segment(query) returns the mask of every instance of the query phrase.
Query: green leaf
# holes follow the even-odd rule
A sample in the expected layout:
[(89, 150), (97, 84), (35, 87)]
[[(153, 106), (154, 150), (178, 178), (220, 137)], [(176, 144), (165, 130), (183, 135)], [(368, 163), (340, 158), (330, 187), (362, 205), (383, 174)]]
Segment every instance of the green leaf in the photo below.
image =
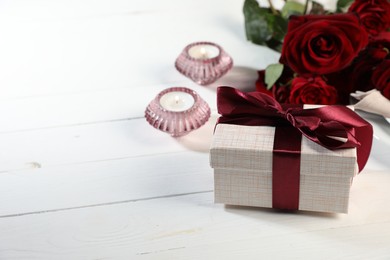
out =
[(282, 47), (283, 43), (274, 39), (275, 38), (272, 38), (266, 42), (266, 46), (278, 52), (281, 52), (282, 51)]
[(287, 32), (287, 29), (288, 21), (279, 15), (267, 14), (267, 20), (269, 28), (270, 32), (271, 31), (272, 35), (271, 39), (267, 40), (265, 43), (268, 47), (276, 51), (281, 52), (283, 41), (284, 38)]
[(338, 0), (336, 6), (336, 12), (344, 12), (344, 8), (345, 9), (351, 5), (354, 0)]
[(243, 9), (245, 18), (245, 22), (246, 34), (248, 40), (256, 44), (269, 46), (268, 47), (280, 52), (282, 46), (283, 40), (287, 32), (288, 20), (282, 17), (280, 13), (278, 12), (274, 14), (269, 8), (261, 8), (256, 0), (245, 0)]
[(284, 19), (282, 16), (278, 15), (267, 14), (267, 16), (266, 16), (268, 24), (272, 33), (272, 38), (278, 41), (283, 42), (283, 40), (287, 32), (288, 24), (288, 20)]
[(245, 24), (246, 36), (248, 40), (256, 44), (264, 45), (266, 41), (272, 37), (272, 33), (269, 27), (267, 22), (266, 15), (270, 13), (270, 10), (267, 8), (261, 8), (256, 0), (245, 0), (243, 10), (244, 15), (245, 19)]
[(292, 15), (301, 15), (304, 13), (305, 7), (303, 4), (293, 1), (287, 1), (284, 5), (281, 11), (282, 16), (285, 18), (287, 18), (291, 16)]
[(265, 82), (267, 86), (267, 89), (271, 89), (272, 87), (280, 77), (282, 74), (284, 66), (283, 64), (278, 63), (276, 64), (272, 64), (268, 66), (267, 67), (265, 71)]

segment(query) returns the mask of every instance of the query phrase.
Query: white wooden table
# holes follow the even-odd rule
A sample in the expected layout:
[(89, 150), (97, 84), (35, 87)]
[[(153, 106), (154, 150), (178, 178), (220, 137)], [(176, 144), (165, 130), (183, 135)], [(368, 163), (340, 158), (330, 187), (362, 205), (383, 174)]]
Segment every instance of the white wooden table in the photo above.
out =
[[(218, 85), (231, 85), (247, 91), (253, 87), (257, 70), (277, 61), (279, 54), (245, 41), (242, 11), (243, 0), (175, 0), (153, 1), (131, 0), (65, 0), (5, 1), (0, 2), (0, 259), (292, 259), (390, 259), (390, 141), (375, 139), (372, 155), (366, 169), (353, 182), (349, 214), (285, 213), (272, 210), (228, 206), (213, 204), (213, 178), (208, 159), (208, 149), (216, 116), (215, 91)], [(148, 103), (159, 91), (172, 86), (186, 86), (198, 92), (211, 106), (213, 115), (207, 125), (180, 139), (175, 139), (149, 126), (143, 116)], [(233, 57), (236, 66), (225, 77), (208, 87), (198, 86), (177, 72), (172, 64), (186, 44), (201, 40), (217, 42)], [(376, 124), (376, 134), (390, 137), (390, 126)]]

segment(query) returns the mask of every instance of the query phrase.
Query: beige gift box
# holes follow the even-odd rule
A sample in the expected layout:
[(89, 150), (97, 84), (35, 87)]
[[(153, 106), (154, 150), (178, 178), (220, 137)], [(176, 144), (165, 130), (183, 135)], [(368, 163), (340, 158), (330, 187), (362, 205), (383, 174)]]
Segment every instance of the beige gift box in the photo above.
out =
[[(210, 150), (210, 163), (214, 169), (215, 203), (260, 207), (272, 207), (272, 160), (275, 128), (268, 126), (248, 126), (224, 124), (217, 124)], [(331, 151), (309, 140), (303, 135), (301, 145), (299, 203), (299, 210), (324, 212), (347, 213), (350, 189), (353, 177), (357, 174), (358, 170), (356, 154), (356, 148)]]

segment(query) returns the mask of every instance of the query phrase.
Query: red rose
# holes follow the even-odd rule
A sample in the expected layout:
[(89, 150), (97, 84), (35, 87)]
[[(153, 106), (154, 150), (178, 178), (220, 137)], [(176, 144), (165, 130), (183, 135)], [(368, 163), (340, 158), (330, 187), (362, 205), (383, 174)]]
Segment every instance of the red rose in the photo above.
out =
[(358, 57), (353, 62), (351, 65), (341, 71), (326, 75), (327, 83), (337, 89), (339, 98), (338, 103), (345, 104), (349, 104), (349, 94), (357, 90), (366, 91), (375, 88), (371, 80), (374, 68), (386, 59), (390, 57), (389, 53), (390, 45), (390, 33), (386, 32), (373, 37), (371, 41), (365, 49), (359, 53)]
[(317, 77), (308, 79), (306, 78), (298, 77), (293, 80), (291, 90), (289, 101), (293, 104), (318, 104), (331, 105), (337, 103), (337, 93), (336, 89), (332, 86), (327, 85), (325, 81), (321, 77)]
[(368, 33), (372, 35), (377, 35), (378, 33), (386, 31), (390, 26), (390, 3), (386, 0), (355, 0), (353, 4), (349, 7), (349, 12), (355, 12), (359, 17), (363, 25)]
[(372, 82), (376, 89), (380, 90), (383, 95), (387, 98), (390, 99), (390, 60), (385, 60), (379, 65), (377, 67), (374, 71), (372, 75)]
[(288, 26), (288, 31), (284, 40), (280, 62), (287, 65), (302, 76), (310, 77), (312, 75), (321, 75), (339, 71), (348, 66), (357, 55), (368, 43), (368, 36), (363, 26), (361, 26), (357, 17), (353, 14), (337, 14), (333, 15), (315, 15), (291, 16)]
[(383, 58), (389, 54), (390, 44), (390, 32), (383, 32), (371, 38), (368, 48), (374, 48), (380, 51), (382, 53), (378, 53), (379, 55), (380, 56), (376, 55), (375, 56), (380, 59)]
[(273, 95), (276, 100), (281, 103), (288, 103), (289, 98), (290, 94), (290, 86), (286, 85), (280, 85), (282, 86), (274, 87), (272, 90)]
[(374, 40), (368, 45), (366, 49), (362, 51), (353, 63), (352, 62), (350, 76), (348, 80), (351, 85), (351, 93), (357, 90), (366, 91), (375, 88), (371, 83), (371, 76), (374, 68), (384, 60), (385, 60), (388, 55), (388, 49), (386, 49), (390, 47), (390, 42), (387, 42), (381, 39), (377, 39), (379, 40)]

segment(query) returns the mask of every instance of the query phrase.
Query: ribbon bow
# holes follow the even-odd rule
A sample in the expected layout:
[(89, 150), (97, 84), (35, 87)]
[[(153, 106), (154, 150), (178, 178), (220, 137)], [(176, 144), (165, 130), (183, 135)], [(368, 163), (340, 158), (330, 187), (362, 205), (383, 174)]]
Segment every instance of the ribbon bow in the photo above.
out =
[(219, 87), (217, 91), (217, 103), (218, 111), (221, 116), (218, 123), (246, 125), (251, 126), (258, 126), (262, 125), (273, 126), (286, 126), (290, 125), (299, 130), (302, 134), (312, 141), (322, 146), (331, 150), (347, 148), (357, 148), (357, 159), (360, 172), (363, 169), (368, 159), (371, 150), (373, 131), (371, 125), (354, 112), (348, 108), (343, 106), (326, 106), (314, 109), (303, 109), (303, 107), (298, 105), (282, 105), (268, 95), (258, 92), (244, 93), (236, 89), (229, 87)]

